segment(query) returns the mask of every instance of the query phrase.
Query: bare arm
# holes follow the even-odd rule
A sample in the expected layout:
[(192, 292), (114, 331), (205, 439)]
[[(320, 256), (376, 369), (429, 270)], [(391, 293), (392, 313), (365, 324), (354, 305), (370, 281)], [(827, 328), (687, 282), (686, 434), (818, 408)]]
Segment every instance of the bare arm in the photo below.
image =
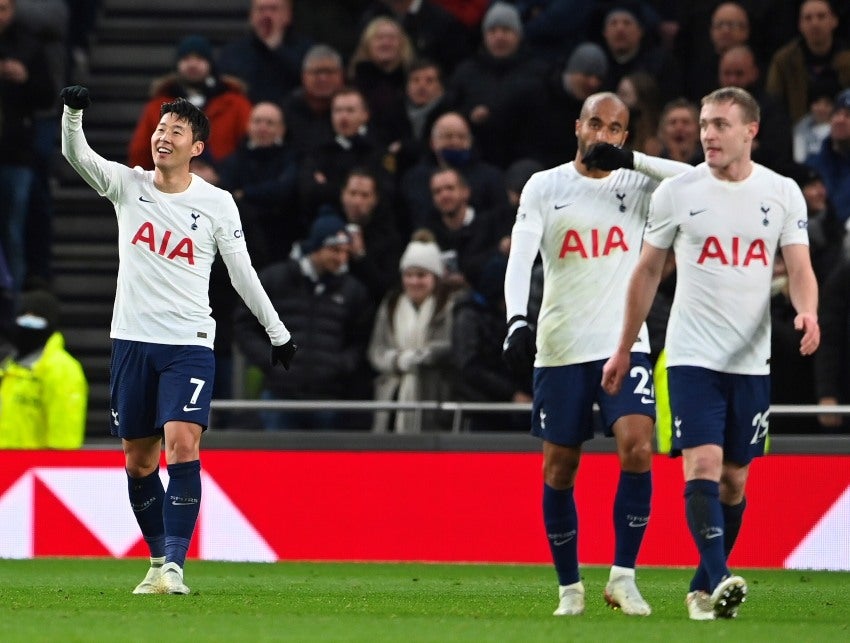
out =
[(639, 261), (631, 277), (627, 294), (626, 309), (620, 341), (617, 350), (606, 363), (603, 369), (602, 387), (610, 394), (616, 394), (619, 390), (623, 379), (630, 365), (630, 351), (636, 340), (641, 326), (647, 316), (660, 282), (668, 256), (668, 250), (657, 248), (644, 242)]
[(789, 278), (789, 292), (792, 304), (797, 312), (794, 321), (794, 329), (801, 330), (803, 334), (800, 345), (800, 351), (802, 355), (810, 355), (816, 351), (820, 342), (820, 331), (817, 314), (818, 304), (818, 285), (811, 264), (809, 247), (802, 244), (790, 244), (781, 248)]

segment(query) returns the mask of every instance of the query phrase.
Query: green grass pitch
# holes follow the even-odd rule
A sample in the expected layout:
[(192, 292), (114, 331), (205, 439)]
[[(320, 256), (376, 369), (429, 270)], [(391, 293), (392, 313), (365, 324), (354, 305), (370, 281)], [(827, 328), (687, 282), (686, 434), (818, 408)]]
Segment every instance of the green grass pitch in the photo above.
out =
[(587, 593), (587, 611), (580, 617), (552, 617), (558, 588), (550, 566), (338, 563), (289, 563), (261, 564), (188, 561), (185, 581), (193, 591), (189, 596), (132, 596), (131, 591), (147, 570), (145, 560), (77, 559), (0, 560), (0, 641), (90, 642), (103, 641), (247, 641), (495, 641), (622, 641), (791, 642), (850, 641), (850, 573), (768, 570), (737, 570), (749, 581), (750, 595), (735, 621), (689, 622), (683, 602), (691, 570), (664, 568), (640, 568), (638, 574), (639, 587), (654, 609), (651, 617), (629, 617), (609, 609), (601, 599), (608, 568), (583, 567), (583, 577)]

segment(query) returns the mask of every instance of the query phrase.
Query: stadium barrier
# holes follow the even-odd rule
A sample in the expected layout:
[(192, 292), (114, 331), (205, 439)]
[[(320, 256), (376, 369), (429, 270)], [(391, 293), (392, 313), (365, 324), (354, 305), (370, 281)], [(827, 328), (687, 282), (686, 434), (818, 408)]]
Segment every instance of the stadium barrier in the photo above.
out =
[[(195, 558), (232, 561), (343, 560), (525, 563), (549, 564), (549, 553), (542, 524), (539, 441), (522, 433), (425, 432), (415, 435), (380, 435), (353, 431), (272, 433), (255, 431), (213, 429), (205, 434), (202, 458), (204, 489), (198, 526), (189, 554)], [(126, 479), (118, 440), (88, 443), (82, 451), (0, 451), (0, 557), (82, 556), (145, 557), (147, 553), (126, 498)], [(772, 440), (771, 455), (754, 463), (744, 527), (731, 560), (732, 567), (751, 567), (850, 570), (850, 436), (779, 436)], [(587, 442), (575, 492), (580, 518), (579, 554), (582, 564), (610, 564), (613, 548), (611, 506), (619, 472), (612, 441), (600, 438)], [(685, 523), (681, 461), (658, 454), (654, 462), (652, 515), (639, 561), (640, 565), (695, 565), (696, 553)], [(163, 461), (160, 475), (168, 481)]]

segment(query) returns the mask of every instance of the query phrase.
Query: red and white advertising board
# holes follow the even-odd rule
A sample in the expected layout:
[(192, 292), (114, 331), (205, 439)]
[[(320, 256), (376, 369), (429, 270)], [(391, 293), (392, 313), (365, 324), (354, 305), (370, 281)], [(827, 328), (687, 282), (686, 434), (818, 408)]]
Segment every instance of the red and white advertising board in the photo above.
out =
[[(202, 454), (203, 498), (190, 556), (204, 559), (242, 561), (321, 560), (549, 563), (550, 559), (541, 518), (541, 459), (538, 454), (518, 453), (270, 451), (211, 450)], [(0, 557), (77, 556), (135, 557), (148, 555), (128, 504), (122, 453), (115, 451), (46, 452), (0, 451)], [(755, 462), (748, 487), (748, 506), (741, 535), (730, 562), (733, 567), (774, 567), (850, 570), (850, 456), (771, 455)], [(639, 561), (642, 565), (695, 565), (697, 555), (685, 523), (681, 461), (658, 455), (654, 461), (652, 514)], [(582, 564), (610, 564), (614, 549), (610, 512), (618, 474), (616, 455), (587, 453), (582, 459), (576, 494), (580, 522), (579, 549)]]

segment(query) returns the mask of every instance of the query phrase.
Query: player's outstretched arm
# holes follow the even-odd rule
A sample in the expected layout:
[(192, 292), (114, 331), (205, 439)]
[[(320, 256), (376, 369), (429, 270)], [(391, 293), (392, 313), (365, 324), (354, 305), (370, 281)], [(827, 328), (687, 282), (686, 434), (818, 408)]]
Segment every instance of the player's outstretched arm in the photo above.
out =
[(630, 351), (647, 316), (661, 279), (669, 250), (654, 247), (644, 241), (639, 261), (631, 277), (627, 294), (626, 310), (619, 344), (617, 349), (604, 366), (601, 384), (604, 390), (611, 395), (618, 393), (630, 365)]
[(87, 109), (91, 104), (91, 99), (89, 94), (89, 90), (85, 87), (80, 85), (67, 86), (61, 90), (60, 95), (65, 105), (72, 109), (79, 110)]
[(693, 169), (691, 165), (673, 160), (665, 159), (627, 150), (605, 142), (593, 144), (584, 155), (582, 159), (583, 164), (589, 169), (597, 169), (605, 171), (611, 171), (622, 168), (635, 170), (659, 181), (665, 178), (671, 177)]

